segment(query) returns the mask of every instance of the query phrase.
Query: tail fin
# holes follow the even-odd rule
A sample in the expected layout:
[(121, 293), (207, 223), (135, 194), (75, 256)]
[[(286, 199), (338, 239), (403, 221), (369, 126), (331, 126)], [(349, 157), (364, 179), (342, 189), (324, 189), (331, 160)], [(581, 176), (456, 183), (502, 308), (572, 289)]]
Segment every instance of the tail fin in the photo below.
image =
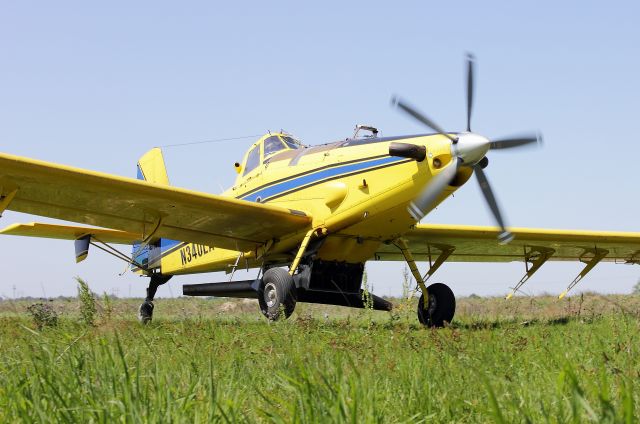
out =
[(139, 160), (137, 166), (137, 178), (141, 180), (164, 185), (170, 185), (161, 148), (153, 148), (143, 155)]
[[(144, 154), (139, 160), (137, 164), (137, 179), (144, 180), (153, 183), (165, 185), (170, 185), (161, 148), (153, 148)], [(161, 240), (157, 240), (141, 247), (139, 243), (133, 244), (132, 255), (134, 261), (146, 269), (160, 267), (161, 245)], [(140, 271), (137, 265), (131, 265), (135, 271)]]

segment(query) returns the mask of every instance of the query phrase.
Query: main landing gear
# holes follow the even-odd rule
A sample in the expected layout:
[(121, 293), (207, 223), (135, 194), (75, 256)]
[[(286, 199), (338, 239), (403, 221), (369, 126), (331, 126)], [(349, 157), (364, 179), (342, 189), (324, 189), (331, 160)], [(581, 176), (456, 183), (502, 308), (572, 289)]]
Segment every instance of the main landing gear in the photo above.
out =
[(451, 322), (454, 316), (456, 304), (454, 294), (450, 288), (446, 285), (441, 283), (436, 283), (427, 287), (428, 299), (425, 303), (424, 294), (420, 295), (417, 312), (419, 322), (424, 325), (430, 327), (442, 327)]
[[(312, 233), (308, 233), (288, 270), (277, 266), (271, 268), (265, 267), (262, 277), (250, 280), (219, 283), (187, 284), (183, 286), (183, 294), (190, 296), (209, 296), (239, 298), (257, 298), (262, 314), (268, 319), (273, 321), (290, 317), (298, 302), (343, 306), (357, 308), (371, 308), (375, 310), (392, 311), (393, 305), (388, 301), (370, 293), (365, 297), (361, 287), (364, 273), (364, 263), (350, 263), (335, 261), (326, 261), (319, 259), (315, 255), (323, 239), (311, 244), (307, 252)], [(443, 327), (453, 320), (455, 312), (455, 296), (449, 287), (439, 283), (426, 286), (425, 282), (454, 250), (440, 245), (440, 253), (423, 279), (404, 240), (396, 240), (396, 244), (402, 252), (423, 294), (419, 301), (418, 318), (421, 324), (431, 327)], [(149, 321), (153, 310), (152, 302), (156, 287), (164, 281), (152, 279), (148, 296), (141, 308), (140, 316), (143, 322)]]
[[(258, 289), (258, 299), (261, 312), (267, 318), (272, 321), (289, 317), (294, 311), (297, 300), (297, 289), (293, 278), (284, 268), (271, 268), (265, 272)], [(428, 302), (425, 302), (424, 294), (420, 296), (417, 312), (419, 322), (428, 327), (443, 327), (452, 321), (455, 313), (456, 303), (454, 293), (446, 284), (436, 283), (425, 288), (428, 295)]]
[(172, 276), (166, 276), (159, 274), (155, 274), (151, 276), (151, 278), (147, 290), (147, 294), (144, 302), (140, 306), (139, 311), (138, 318), (141, 323), (145, 324), (149, 323), (152, 319), (154, 309), (154, 305), (153, 301), (156, 293), (159, 286), (166, 283)]
[(288, 318), (293, 312), (295, 308), (297, 299), (297, 290), (292, 276), (284, 268), (272, 268), (267, 270), (261, 280), (258, 292), (258, 297), (261, 313), (270, 320), (277, 320), (280, 318)]
[[(417, 312), (419, 322), (424, 325), (430, 327), (442, 327), (451, 322), (454, 316), (456, 304), (454, 295), (451, 289), (443, 283), (435, 283), (426, 288), (426, 282), (453, 252), (453, 248), (442, 248), (440, 254), (436, 260), (431, 266), (424, 278), (420, 273), (414, 259), (406, 243), (403, 239), (397, 239), (395, 243), (402, 253), (422, 293), (419, 300)], [(425, 293), (427, 297), (427, 301), (425, 301)], [(431, 255), (429, 258), (431, 264)]]

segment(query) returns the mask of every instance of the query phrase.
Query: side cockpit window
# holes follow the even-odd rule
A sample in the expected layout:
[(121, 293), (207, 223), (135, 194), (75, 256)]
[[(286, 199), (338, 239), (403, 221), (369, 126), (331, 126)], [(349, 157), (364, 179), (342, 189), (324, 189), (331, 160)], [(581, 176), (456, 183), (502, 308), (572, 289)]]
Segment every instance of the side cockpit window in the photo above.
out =
[(250, 152), (247, 157), (244, 173), (243, 175), (246, 175), (256, 168), (260, 162), (260, 145), (256, 145)]
[(281, 150), (285, 149), (285, 145), (280, 140), (278, 136), (272, 136), (265, 139), (264, 144), (264, 157), (266, 158), (270, 155)]

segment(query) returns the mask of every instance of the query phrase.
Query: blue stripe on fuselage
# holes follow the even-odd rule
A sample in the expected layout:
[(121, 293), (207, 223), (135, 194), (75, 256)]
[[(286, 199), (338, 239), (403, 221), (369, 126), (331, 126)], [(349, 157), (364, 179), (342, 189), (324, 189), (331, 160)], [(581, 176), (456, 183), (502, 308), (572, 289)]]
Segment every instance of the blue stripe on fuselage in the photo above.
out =
[(317, 183), (330, 178), (360, 171), (366, 171), (367, 169), (392, 164), (395, 162), (405, 161), (408, 159), (401, 157), (387, 157), (379, 159), (365, 162), (361, 162), (329, 168), (315, 173), (306, 175), (276, 184), (245, 196), (240, 196), (240, 199), (251, 201), (256, 201), (259, 197), (262, 202), (272, 197), (294, 189), (297, 189)]
[(168, 239), (161, 239), (161, 249), (162, 251), (167, 250), (181, 243), (182, 242), (174, 240)]
[(145, 180), (145, 178), (139, 165), (137, 165), (137, 179), (140, 180)]

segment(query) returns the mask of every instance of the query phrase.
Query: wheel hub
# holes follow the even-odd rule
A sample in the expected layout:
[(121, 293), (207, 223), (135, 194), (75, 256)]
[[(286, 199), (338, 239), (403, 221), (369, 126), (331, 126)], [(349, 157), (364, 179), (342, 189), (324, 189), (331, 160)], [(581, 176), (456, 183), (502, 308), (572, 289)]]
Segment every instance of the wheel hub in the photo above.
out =
[(429, 297), (428, 305), (427, 310), (428, 316), (432, 316), (435, 312), (437, 308), (437, 301), (436, 297), (432, 294), (430, 294)]
[(268, 307), (272, 307), (276, 304), (277, 300), (277, 290), (274, 284), (273, 283), (269, 283), (265, 285), (264, 292), (264, 299)]

